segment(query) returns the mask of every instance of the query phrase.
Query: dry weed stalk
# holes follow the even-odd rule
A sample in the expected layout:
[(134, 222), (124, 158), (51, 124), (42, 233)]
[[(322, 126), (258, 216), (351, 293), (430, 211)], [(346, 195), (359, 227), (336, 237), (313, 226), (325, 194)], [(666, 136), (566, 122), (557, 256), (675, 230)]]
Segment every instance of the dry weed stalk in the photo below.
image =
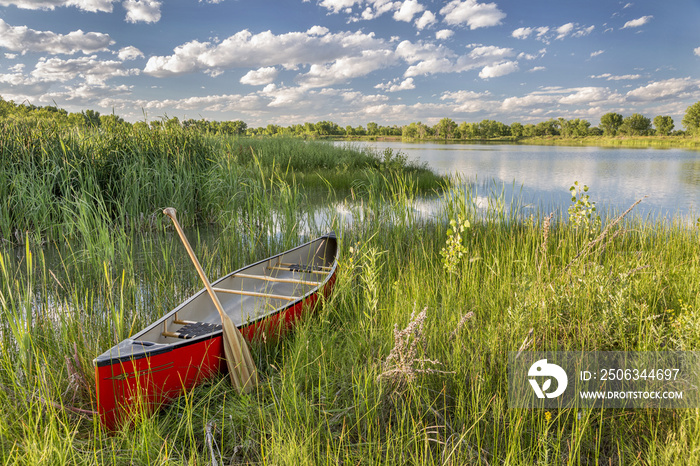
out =
[(609, 223), (603, 231), (596, 238), (591, 241), (582, 249), (575, 256), (564, 269), (562, 275), (567, 272), (574, 262), (586, 255), (591, 251), (605, 239), (611, 229), (614, 227), (638, 205), (643, 200), (648, 196), (644, 196), (644, 198), (638, 200), (633, 204), (622, 214)]
[(449, 338), (449, 342), (450, 341), (454, 340), (457, 336), (460, 330), (463, 328), (467, 321), (471, 319), (475, 315), (473, 311), (470, 311), (461, 318), (456, 327), (451, 333)]
[(425, 366), (427, 364), (434, 365), (442, 365), (439, 361), (422, 358), (421, 354), (425, 352), (427, 345), (424, 332), (424, 323), (427, 316), (427, 306), (417, 316), (412, 312), (410, 321), (405, 329), (399, 330), (397, 323), (394, 327), (394, 337), (395, 345), (384, 362), (384, 372), (378, 376), (378, 380), (385, 378), (400, 386), (414, 380), (418, 374), (452, 373)]
[(543, 224), (543, 240), (540, 246), (540, 258), (538, 266), (538, 273), (541, 272), (542, 265), (546, 262), (547, 256), (547, 248), (549, 237), (551, 221), (554, 215), (553, 211), (549, 216), (545, 217)]

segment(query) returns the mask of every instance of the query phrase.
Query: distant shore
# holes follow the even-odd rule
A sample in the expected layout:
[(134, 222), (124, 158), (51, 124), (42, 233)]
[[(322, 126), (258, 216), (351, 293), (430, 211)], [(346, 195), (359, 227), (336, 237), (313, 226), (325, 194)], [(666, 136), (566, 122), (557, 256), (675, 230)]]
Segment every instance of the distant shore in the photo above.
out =
[(632, 137), (624, 136), (616, 137), (594, 136), (575, 138), (570, 138), (558, 136), (538, 137), (508, 137), (484, 139), (483, 138), (465, 139), (421, 138), (404, 138), (400, 136), (328, 136), (321, 139), (344, 141), (365, 141), (427, 143), (464, 144), (519, 144), (542, 145), (589, 146), (618, 147), (636, 147), (677, 148), (700, 149), (700, 138), (684, 136), (638, 136)]

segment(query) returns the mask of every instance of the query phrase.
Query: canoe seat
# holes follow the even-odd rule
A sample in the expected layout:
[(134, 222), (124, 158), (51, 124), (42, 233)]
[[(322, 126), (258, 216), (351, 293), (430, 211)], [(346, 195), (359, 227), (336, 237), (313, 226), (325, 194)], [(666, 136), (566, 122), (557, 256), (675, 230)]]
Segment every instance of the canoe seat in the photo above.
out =
[(200, 322), (189, 322), (175, 332), (163, 332), (163, 335), (169, 337), (175, 337), (185, 339), (190, 339), (222, 330), (221, 324), (216, 324)]

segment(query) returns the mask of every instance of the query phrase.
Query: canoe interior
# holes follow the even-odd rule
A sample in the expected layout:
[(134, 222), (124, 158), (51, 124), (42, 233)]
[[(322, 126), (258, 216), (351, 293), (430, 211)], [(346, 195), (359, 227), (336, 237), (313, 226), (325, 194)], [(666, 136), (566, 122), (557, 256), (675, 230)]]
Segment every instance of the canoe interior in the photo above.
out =
[[(102, 424), (110, 430), (140, 412), (152, 412), (160, 406), (209, 377), (226, 369), (219, 315), (206, 291), (202, 289), (192, 297), (140, 332), (114, 346), (94, 360), (95, 370), (97, 407)], [(338, 253), (338, 246), (336, 236), (332, 233), (291, 250), (233, 272), (213, 283), (223, 307), (246, 338), (250, 339), (262, 332), (280, 332), (290, 326), (317, 302), (320, 295), (329, 293), (335, 281)], [(273, 338), (276, 333), (266, 333)]]
[[(337, 240), (334, 234), (329, 234), (291, 250), (240, 269), (212, 283), (225, 312), (229, 315), (236, 326), (241, 328), (256, 324), (313, 295), (327, 283), (335, 271), (337, 251)], [(116, 345), (95, 359), (95, 365), (99, 366), (120, 360), (136, 358), (169, 350), (171, 346), (190, 343), (194, 340), (210, 338), (212, 334), (220, 333), (220, 318), (207, 291), (203, 289), (142, 331)], [(199, 334), (193, 338), (183, 338), (178, 335), (192, 327), (198, 327)], [(188, 323), (200, 323), (205, 325), (188, 325)], [(212, 329), (208, 332), (204, 330), (207, 326)]]

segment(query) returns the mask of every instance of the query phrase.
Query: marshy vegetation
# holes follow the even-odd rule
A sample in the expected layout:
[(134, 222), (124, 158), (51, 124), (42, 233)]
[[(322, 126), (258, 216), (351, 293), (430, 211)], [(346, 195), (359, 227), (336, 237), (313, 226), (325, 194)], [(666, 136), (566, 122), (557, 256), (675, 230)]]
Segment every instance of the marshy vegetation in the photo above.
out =
[[(698, 410), (508, 410), (507, 373), (509, 350), (697, 350), (700, 346), (700, 229), (677, 223), (655, 223), (635, 217), (598, 222), (587, 194), (574, 191), (577, 200), (569, 211), (525, 213), (495, 193), (478, 193), (489, 200), (479, 207), (470, 188), (435, 176), (394, 153), (372, 154), (303, 141), (222, 139), (178, 129), (134, 129), (130, 132), (62, 131), (9, 125), (0, 129), (0, 233), (3, 242), (0, 252), (0, 402), (4, 407), (0, 424), (0, 462), (7, 464), (258, 464), (693, 464), (700, 455), (700, 415)], [(332, 297), (283, 341), (254, 343), (252, 351), (263, 382), (253, 394), (238, 397), (225, 377), (214, 379), (154, 414), (135, 412), (131, 423), (116, 432), (104, 432), (93, 413), (92, 358), (166, 312), (201, 287), (177, 238), (157, 213), (168, 204), (176, 207), (190, 229), (191, 240), (208, 276), (216, 277), (333, 228), (342, 233), (338, 280)], [(422, 215), (413, 204), (425, 191), (440, 186), (441, 202), (431, 216)], [(343, 224), (340, 205), (357, 220)], [(318, 207), (331, 207), (319, 218)]]

